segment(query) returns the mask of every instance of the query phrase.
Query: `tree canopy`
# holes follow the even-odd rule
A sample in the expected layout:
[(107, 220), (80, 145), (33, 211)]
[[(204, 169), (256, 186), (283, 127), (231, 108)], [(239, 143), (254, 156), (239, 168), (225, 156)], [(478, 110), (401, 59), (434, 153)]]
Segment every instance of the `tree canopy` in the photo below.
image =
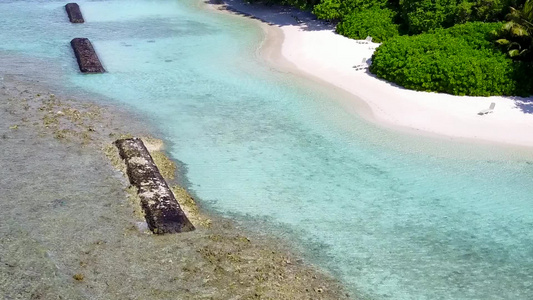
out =
[(511, 8), (511, 12), (507, 16), (508, 21), (501, 29), (499, 33), (500, 37), (501, 37), (497, 42), (511, 57), (522, 60), (529, 61), (533, 61), (533, 1), (529, 0), (523, 5), (522, 9)]

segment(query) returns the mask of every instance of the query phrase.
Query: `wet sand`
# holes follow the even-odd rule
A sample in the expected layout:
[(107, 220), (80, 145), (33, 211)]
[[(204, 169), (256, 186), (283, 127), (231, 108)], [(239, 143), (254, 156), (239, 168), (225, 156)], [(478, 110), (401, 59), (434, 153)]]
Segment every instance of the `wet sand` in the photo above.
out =
[(118, 137), (130, 135), (147, 137), (156, 133), (138, 116), (119, 108), (96, 105), (85, 99), (72, 99), (65, 93), (26, 76), (9, 75), (4, 72), (0, 76), (0, 147), (2, 151), (0, 185), (0, 298), (5, 299), (345, 299), (350, 297), (338, 281), (305, 262), (283, 241), (250, 232), (230, 220), (206, 214), (178, 182), (186, 182), (185, 170), (177, 170), (156, 139), (148, 138), (156, 160), (197, 230), (189, 233), (156, 236), (143, 229), (142, 215), (116, 156), (116, 150), (110, 145)]

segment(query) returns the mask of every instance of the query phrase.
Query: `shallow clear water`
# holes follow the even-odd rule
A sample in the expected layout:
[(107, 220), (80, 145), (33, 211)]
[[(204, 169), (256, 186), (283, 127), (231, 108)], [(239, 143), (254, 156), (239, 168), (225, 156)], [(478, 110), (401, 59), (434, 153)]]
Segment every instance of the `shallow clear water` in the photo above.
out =
[[(62, 67), (48, 79), (64, 84), (66, 89), (96, 93), (140, 111), (165, 134), (172, 156), (185, 164), (190, 187), (208, 208), (295, 240), (311, 261), (332, 272), (358, 294), (373, 299), (533, 299), (533, 239), (532, 226), (533, 162), (530, 155), (517, 151), (409, 136), (381, 129), (345, 112), (335, 98), (337, 93), (314, 87), (302, 80), (273, 70), (261, 63), (256, 53), (263, 32), (249, 20), (202, 10), (194, 1), (137, 1), (79, 1), (86, 20), (84, 25), (67, 23), (62, 1), (0, 2), (0, 51), (35, 56)], [(109, 73), (85, 76), (79, 74), (68, 43), (73, 37), (89, 37)], [(36, 67), (36, 73), (47, 72)]]

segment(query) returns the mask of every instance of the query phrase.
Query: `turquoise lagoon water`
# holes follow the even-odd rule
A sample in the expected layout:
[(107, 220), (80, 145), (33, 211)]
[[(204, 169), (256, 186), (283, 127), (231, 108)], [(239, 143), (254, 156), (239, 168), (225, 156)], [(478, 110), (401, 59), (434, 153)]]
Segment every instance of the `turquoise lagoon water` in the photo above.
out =
[[(312, 85), (304, 80), (269, 68), (256, 54), (264, 33), (252, 21), (203, 10), (196, 1), (79, 1), (86, 20), (84, 25), (69, 25), (60, 1), (0, 1), (0, 52), (27, 55), (58, 64), (60, 70), (48, 75), (50, 80), (73, 92), (97, 94), (142, 113), (165, 137), (172, 156), (184, 163), (189, 187), (207, 208), (294, 241), (309, 261), (315, 263), (346, 283), (349, 289), (364, 299), (533, 299), (533, 162), (531, 155), (514, 150), (406, 135), (380, 128), (346, 112), (336, 99), (337, 93)], [(89, 37), (109, 73), (86, 76), (79, 74), (68, 42), (75, 37)], [(33, 72), (46, 74), (47, 70), (35, 68)]]

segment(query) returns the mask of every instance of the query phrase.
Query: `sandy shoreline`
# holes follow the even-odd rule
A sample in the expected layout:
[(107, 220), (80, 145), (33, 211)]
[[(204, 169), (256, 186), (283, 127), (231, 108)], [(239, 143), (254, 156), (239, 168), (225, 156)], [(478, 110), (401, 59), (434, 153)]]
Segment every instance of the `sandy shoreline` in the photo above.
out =
[[(266, 32), (266, 38), (259, 50), (263, 58), (280, 69), (291, 71), (329, 84), (345, 92), (344, 99), (338, 99), (349, 112), (356, 114), (379, 125), (405, 132), (450, 139), (518, 146), (533, 147), (533, 98), (503, 97), (474, 97), (411, 91), (393, 85), (377, 78), (366, 70), (356, 71), (353, 67), (360, 64), (365, 59), (371, 58), (373, 49), (379, 45), (374, 43), (364, 44), (336, 34), (332, 26), (313, 19), (311, 14), (287, 8), (245, 4), (238, 0), (226, 0), (225, 5), (218, 8), (222, 10), (225, 8), (235, 13), (261, 20)], [(481, 116), (476, 113), (489, 107), (491, 102), (497, 103), (493, 113)]]

